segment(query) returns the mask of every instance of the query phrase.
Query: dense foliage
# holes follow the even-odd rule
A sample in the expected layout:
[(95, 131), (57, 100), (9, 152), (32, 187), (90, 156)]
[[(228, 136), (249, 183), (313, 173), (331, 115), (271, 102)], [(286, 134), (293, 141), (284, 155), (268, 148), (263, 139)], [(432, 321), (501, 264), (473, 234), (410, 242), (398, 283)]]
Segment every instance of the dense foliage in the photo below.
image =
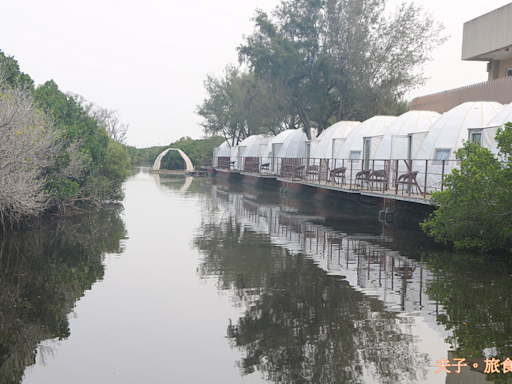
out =
[(220, 134), (227, 140), (231, 141), (233, 145), (252, 135), (270, 133), (275, 135), (284, 129), (297, 128), (299, 122), (297, 116), (288, 112), (289, 108), (283, 104), (276, 93), (271, 91), (266, 82), (256, 77), (254, 73), (242, 71), (231, 64), (225, 68), (224, 76), (218, 78), (212, 75), (208, 75), (204, 83), (208, 96), (201, 105), (197, 107), (196, 113), (205, 119), (201, 124), (206, 134)]
[(128, 175), (130, 163), (128, 154), (122, 145), (110, 138), (101, 120), (89, 115), (80, 103), (72, 95), (63, 93), (54, 81), (49, 81), (36, 87), (30, 77), (20, 71), (17, 62), (0, 51), (0, 176), (2, 181), (0, 185), (0, 225), (4, 228), (21, 223), (44, 212), (94, 205), (106, 200), (118, 200), (123, 198), (121, 183)]
[(496, 137), (500, 151), (500, 156), (495, 156), (487, 149), (470, 142), (466, 142), (464, 147), (455, 153), (460, 162), (460, 169), (455, 169), (444, 180), (445, 190), (432, 193), (432, 202), (440, 206), (421, 227), (438, 241), (446, 243), (452, 243), (459, 249), (489, 250), (496, 249), (512, 249), (512, 169), (510, 165), (512, 158), (512, 123), (507, 123), (504, 128), (498, 130)]
[(428, 60), (433, 49), (445, 41), (440, 35), (443, 28), (419, 7), (413, 4), (401, 5), (392, 15), (385, 12), (386, 0), (283, 0), (270, 16), (262, 11), (257, 11), (254, 19), (255, 30), (238, 49), (240, 63), (247, 63), (247, 71), (238, 71), (229, 66), (224, 77), (209, 76), (205, 82), (207, 97), (197, 109), (197, 113), (204, 118), (203, 126), (206, 132), (221, 134), (235, 143), (254, 133), (278, 131), (285, 128), (303, 128), (310, 137), (311, 128), (316, 127), (319, 132), (339, 120), (364, 120), (378, 114), (399, 114), (407, 111), (408, 103), (403, 99), (406, 92), (423, 83), (425, 79), (421, 72), (422, 65)]

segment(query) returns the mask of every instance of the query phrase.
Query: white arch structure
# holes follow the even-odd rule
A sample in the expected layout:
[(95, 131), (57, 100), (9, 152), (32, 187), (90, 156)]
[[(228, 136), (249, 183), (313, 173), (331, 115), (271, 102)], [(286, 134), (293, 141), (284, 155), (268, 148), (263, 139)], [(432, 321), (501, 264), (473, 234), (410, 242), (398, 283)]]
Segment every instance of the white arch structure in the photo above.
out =
[(153, 171), (157, 171), (160, 170), (161, 162), (162, 159), (169, 151), (174, 150), (178, 151), (178, 152), (184, 160), (186, 164), (186, 171), (189, 172), (193, 172), (194, 168), (192, 163), (188, 156), (181, 150), (176, 148), (169, 148), (165, 150), (160, 154), (159, 154), (154, 163), (153, 167)]

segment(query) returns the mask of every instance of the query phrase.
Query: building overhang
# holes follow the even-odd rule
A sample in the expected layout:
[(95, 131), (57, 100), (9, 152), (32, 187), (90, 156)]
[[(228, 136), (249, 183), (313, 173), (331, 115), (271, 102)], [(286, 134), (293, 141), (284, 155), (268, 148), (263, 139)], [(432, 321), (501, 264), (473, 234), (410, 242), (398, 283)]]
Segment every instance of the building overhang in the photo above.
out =
[(511, 3), (465, 23), (463, 27), (462, 60), (488, 61), (512, 58), (512, 3)]

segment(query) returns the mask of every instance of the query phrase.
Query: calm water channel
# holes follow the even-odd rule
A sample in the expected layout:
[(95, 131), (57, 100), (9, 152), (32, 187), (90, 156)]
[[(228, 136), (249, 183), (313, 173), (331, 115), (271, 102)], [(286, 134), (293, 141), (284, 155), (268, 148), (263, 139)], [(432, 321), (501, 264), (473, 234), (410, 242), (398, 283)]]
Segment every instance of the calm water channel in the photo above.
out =
[[(151, 176), (142, 167), (127, 181), (124, 209), (111, 209), (74, 218), (50, 220), (43, 229), (0, 239), (0, 383), (46, 384), (75, 383), (469, 383), (504, 382), (509, 375), (501, 373), (507, 366), (497, 365), (500, 373), (484, 374), (487, 360), (512, 358), (511, 268), (499, 259), (489, 262), (436, 249), (420, 233), (400, 231), (368, 220), (348, 217), (330, 207), (313, 206), (310, 202), (284, 199), (257, 191), (243, 190), (203, 179)], [(438, 362), (443, 358), (451, 361), (445, 371)]]

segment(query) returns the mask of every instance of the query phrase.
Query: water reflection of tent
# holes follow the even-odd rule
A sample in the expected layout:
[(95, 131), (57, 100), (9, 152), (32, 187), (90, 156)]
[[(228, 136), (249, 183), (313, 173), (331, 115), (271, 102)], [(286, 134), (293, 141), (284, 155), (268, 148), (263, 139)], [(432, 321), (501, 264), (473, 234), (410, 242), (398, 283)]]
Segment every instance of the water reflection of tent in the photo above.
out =
[(223, 207), (231, 212), (241, 221), (243, 227), (261, 233), (268, 234), (272, 243), (285, 248), (292, 254), (305, 256), (313, 259), (316, 264), (330, 275), (343, 276), (356, 289), (368, 295), (376, 296), (384, 302), (388, 310), (403, 311), (428, 311), (428, 298), (424, 298), (421, 287), (428, 275), (423, 266), (417, 265), (415, 261), (403, 256), (398, 252), (370, 243), (371, 239), (379, 240), (380, 236), (364, 235), (348, 235), (311, 222), (321, 219), (316, 216), (299, 214), (294, 212), (283, 212), (280, 206), (259, 205), (252, 201), (245, 199), (242, 194), (230, 194), (218, 191), (211, 195), (218, 199), (220, 193), (224, 202), (232, 201), (232, 204), (222, 204)]
[(434, 331), (441, 341), (447, 337), (446, 331), (436, 320), (436, 314), (441, 314), (443, 310), (424, 292), (431, 278), (429, 270), (422, 264), (403, 256), (399, 252), (375, 243), (382, 242), (381, 236), (362, 234), (351, 235), (316, 224), (322, 218), (314, 216), (287, 212), (283, 212), (280, 205), (259, 204), (246, 198), (240, 193), (221, 192), (213, 185), (212, 192), (213, 206), (218, 207), (229, 215), (215, 215), (215, 225), (221, 227), (235, 217), (240, 231), (238, 239), (242, 239), (244, 231), (250, 231), (267, 235), (271, 243), (280, 248), (287, 249), (287, 253), (311, 259), (320, 268), (330, 275), (343, 279), (350, 288), (379, 300), (387, 311), (400, 312), (398, 316), (415, 314), (415, 319), (421, 319), (416, 327), (408, 328), (415, 334), (423, 323), (430, 329), (423, 328), (419, 335)]

